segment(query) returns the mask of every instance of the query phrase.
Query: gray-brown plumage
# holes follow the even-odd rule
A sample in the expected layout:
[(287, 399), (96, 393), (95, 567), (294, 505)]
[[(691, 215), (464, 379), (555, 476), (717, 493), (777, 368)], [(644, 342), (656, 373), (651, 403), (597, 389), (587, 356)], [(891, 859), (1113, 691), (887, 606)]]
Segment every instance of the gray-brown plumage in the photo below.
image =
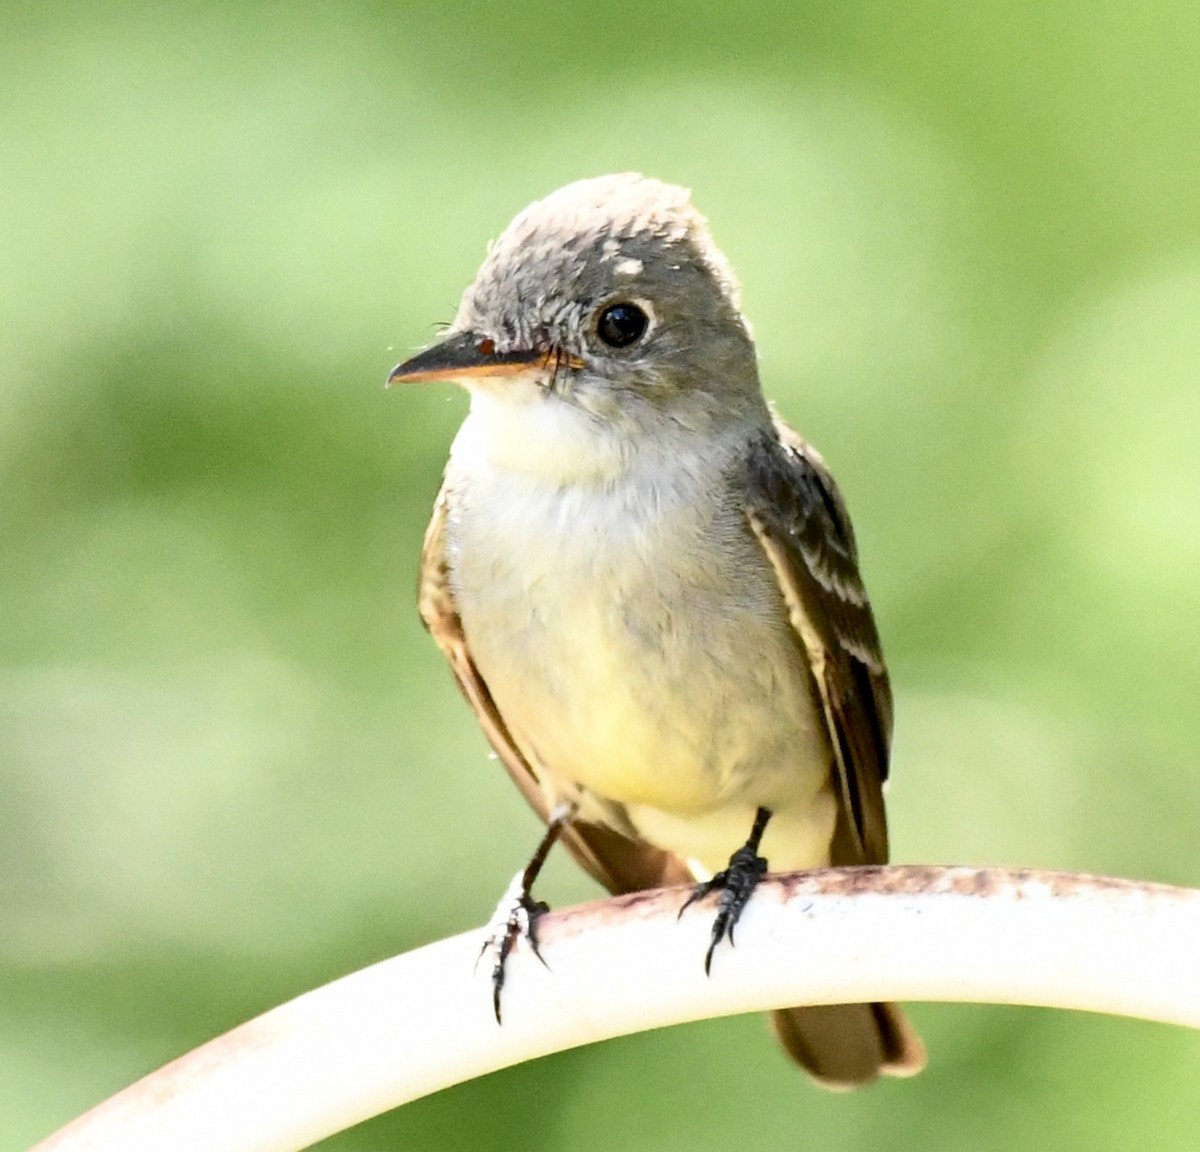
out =
[[(890, 688), (846, 510), (821, 458), (766, 407), (732, 272), (682, 189), (629, 175), (579, 182), (528, 208), (493, 246), (445, 341), (396, 368), (391, 380), (458, 379), (472, 391), (472, 410), (457, 438), (424, 545), (420, 611), (511, 778), (543, 819), (566, 812), (560, 836), (581, 865), (614, 894), (719, 876), (755, 826), (773, 870), (887, 861), (883, 798), (892, 723)], [(851, 1087), (883, 1073), (910, 1075), (924, 1065), (921, 1044), (893, 1005), (791, 1008), (773, 1016), (786, 1050), (828, 1087)]]

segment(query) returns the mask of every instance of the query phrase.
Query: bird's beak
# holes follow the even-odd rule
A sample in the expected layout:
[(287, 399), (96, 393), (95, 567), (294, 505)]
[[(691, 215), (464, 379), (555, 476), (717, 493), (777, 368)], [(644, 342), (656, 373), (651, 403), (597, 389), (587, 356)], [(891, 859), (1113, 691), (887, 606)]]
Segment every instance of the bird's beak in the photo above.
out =
[(387, 386), (404, 383), (451, 380), (467, 380), (527, 374), (533, 370), (567, 366), (582, 367), (582, 361), (559, 351), (539, 349), (519, 349), (501, 353), (495, 351), (493, 340), (468, 332), (456, 335), (415, 355), (394, 368), (387, 379)]

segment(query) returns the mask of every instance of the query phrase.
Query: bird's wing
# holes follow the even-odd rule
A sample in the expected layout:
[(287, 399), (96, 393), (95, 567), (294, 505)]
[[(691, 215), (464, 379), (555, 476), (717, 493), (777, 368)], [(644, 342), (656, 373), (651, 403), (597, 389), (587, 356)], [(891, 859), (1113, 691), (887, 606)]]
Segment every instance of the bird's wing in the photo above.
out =
[[(419, 611), (425, 625), (450, 664), (462, 692), (474, 710), (488, 740), (518, 788), (543, 821), (549, 820), (549, 805), (535, 769), (516, 744), (472, 658), (451, 587), (445, 541), (445, 524), (454, 495), (446, 481), (438, 496), (424, 542), (418, 590)], [(635, 840), (599, 825), (570, 823), (561, 838), (580, 865), (614, 894), (692, 881), (691, 873), (680, 859), (640, 840)]]
[(858, 568), (857, 551), (848, 515), (835, 484), (818, 454), (777, 416), (774, 436), (765, 434), (753, 444), (748, 457), (748, 514), (752, 528), (775, 569), (794, 628), (806, 653), (831, 744), (841, 804), (832, 857), (833, 864), (886, 863), (888, 848), (882, 786), (887, 777), (892, 724), (892, 696), (876, 627)]
[[(832, 864), (884, 863), (889, 853), (882, 787), (887, 775), (892, 722), (892, 698), (878, 636), (859, 570), (852, 527), (835, 484), (817, 453), (777, 416), (773, 435), (763, 434), (748, 454), (748, 519), (776, 572), (794, 630), (808, 658), (814, 688), (828, 731), (840, 801), (831, 859)], [(894, 1004), (862, 1004), (784, 1009), (773, 1013), (774, 1026), (787, 1053), (827, 1086), (843, 1088), (870, 1082), (881, 1073), (908, 1077), (925, 1066), (922, 1042)]]

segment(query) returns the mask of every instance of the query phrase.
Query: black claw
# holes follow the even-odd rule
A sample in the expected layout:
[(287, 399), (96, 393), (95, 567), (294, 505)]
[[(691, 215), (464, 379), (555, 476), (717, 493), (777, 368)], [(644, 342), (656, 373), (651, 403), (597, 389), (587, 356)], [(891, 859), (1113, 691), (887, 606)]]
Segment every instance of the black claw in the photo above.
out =
[(494, 1014), (498, 1024), (502, 1023), (500, 1002), (502, 989), (505, 981), (506, 962), (518, 939), (523, 935), (535, 956), (546, 966), (545, 960), (539, 950), (536, 929), (537, 919), (550, 910), (546, 903), (534, 900), (526, 893), (520, 895), (513, 904), (502, 927), (484, 942), (480, 956), (491, 949), (495, 956), (492, 973)]
[(680, 915), (692, 904), (714, 891), (720, 891), (720, 897), (704, 962), (705, 974), (710, 974), (712, 960), (716, 947), (726, 938), (733, 947), (735, 928), (758, 882), (767, 871), (767, 860), (758, 854), (758, 847), (770, 813), (760, 808), (748, 842), (731, 857), (727, 868), (714, 875), (711, 879), (696, 886), (680, 910)]
[(501, 1007), (501, 992), (504, 981), (504, 971), (506, 958), (511, 948), (511, 937), (506, 933), (496, 949), (496, 960), (493, 967), (492, 979), (493, 985), (493, 1004), (495, 1020), (499, 1026), (502, 1022)]
[(549, 906), (546, 902), (528, 900), (524, 904), (525, 911), (527, 916), (525, 936), (533, 953), (545, 967), (549, 967), (539, 949), (539, 943), (537, 933), (537, 920), (549, 911)]
[(724, 873), (719, 873), (713, 879), (696, 885), (687, 899), (680, 908), (676, 919), (681, 919), (684, 912), (694, 903), (702, 899), (715, 889), (721, 886), (720, 880)]
[(533, 953), (544, 966), (548, 967), (539, 949), (536, 928), (537, 919), (550, 910), (546, 903), (533, 900), (530, 892), (551, 848), (574, 815), (574, 807), (564, 806), (552, 813), (547, 829), (526, 868), (514, 878), (491, 923), (492, 930), (484, 942), (479, 958), (490, 950), (494, 956), (492, 975), (494, 1013), (497, 1023), (501, 1023), (501, 992), (505, 981), (506, 961), (518, 939), (523, 935), (528, 942)]

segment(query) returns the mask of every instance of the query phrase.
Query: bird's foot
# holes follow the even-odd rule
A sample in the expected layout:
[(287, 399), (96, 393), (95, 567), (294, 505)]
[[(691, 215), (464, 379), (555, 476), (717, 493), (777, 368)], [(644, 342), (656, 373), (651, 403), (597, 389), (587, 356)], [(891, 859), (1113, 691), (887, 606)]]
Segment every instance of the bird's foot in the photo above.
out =
[(767, 872), (767, 861), (751, 849), (741, 848), (731, 859), (727, 868), (717, 873), (709, 880), (697, 885), (680, 911), (714, 891), (721, 893), (704, 962), (706, 975), (710, 972), (714, 950), (722, 940), (728, 938), (730, 945), (734, 945), (734, 929), (759, 880)]
[(709, 975), (715, 949), (726, 937), (732, 947), (735, 943), (734, 930), (758, 882), (767, 871), (769, 862), (757, 851), (770, 816), (769, 810), (761, 808), (757, 812), (754, 826), (746, 843), (732, 855), (726, 868), (717, 873), (709, 880), (697, 885), (680, 910), (680, 915), (692, 904), (714, 891), (721, 892), (704, 963), (705, 971)]
[(487, 928), (487, 934), (479, 954), (480, 959), (489, 953), (492, 960), (493, 1007), (497, 1023), (501, 1022), (500, 1002), (508, 958), (518, 940), (523, 938), (527, 941), (534, 955), (545, 964), (538, 947), (536, 927), (538, 919), (550, 909), (546, 903), (534, 900), (527, 885), (527, 869), (516, 875), (499, 903)]

